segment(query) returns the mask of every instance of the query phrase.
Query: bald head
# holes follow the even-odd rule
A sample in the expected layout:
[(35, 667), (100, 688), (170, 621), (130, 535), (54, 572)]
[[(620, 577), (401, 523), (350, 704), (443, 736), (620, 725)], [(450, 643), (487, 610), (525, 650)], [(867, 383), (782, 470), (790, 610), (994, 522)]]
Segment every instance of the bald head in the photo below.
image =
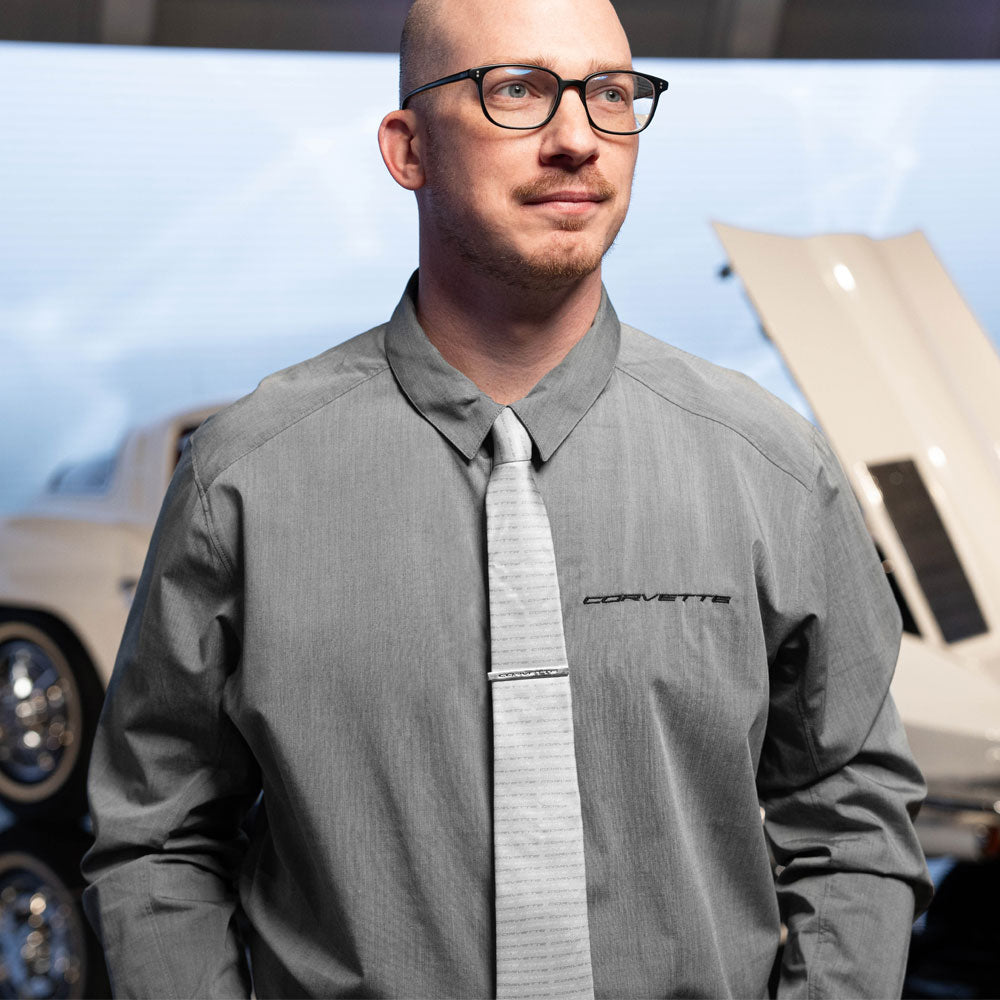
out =
[[(480, 50), (477, 42), (487, 43), (498, 20), (511, 26), (521, 22), (527, 27), (541, 19), (563, 27), (567, 34), (580, 29), (584, 20), (600, 26), (604, 36), (628, 53), (628, 42), (610, 0), (510, 0), (499, 11), (494, 0), (414, 0), (404, 23), (400, 44), (400, 104), (405, 94), (443, 75), (468, 69), (471, 64), (453, 65), (452, 53), (460, 62), (466, 49)], [(473, 64), (524, 57), (512, 52), (496, 52), (489, 54), (484, 50), (482, 58), (473, 57)]]

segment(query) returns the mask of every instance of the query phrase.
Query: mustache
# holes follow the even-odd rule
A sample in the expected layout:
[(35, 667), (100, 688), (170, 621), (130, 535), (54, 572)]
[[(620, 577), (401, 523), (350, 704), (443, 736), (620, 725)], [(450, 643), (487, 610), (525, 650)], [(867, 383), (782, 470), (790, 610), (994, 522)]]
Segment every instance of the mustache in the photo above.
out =
[(551, 194), (567, 191), (581, 191), (608, 201), (616, 195), (616, 189), (597, 171), (592, 173), (558, 177), (540, 177), (533, 181), (515, 187), (512, 192), (514, 198), (522, 203), (546, 197)]

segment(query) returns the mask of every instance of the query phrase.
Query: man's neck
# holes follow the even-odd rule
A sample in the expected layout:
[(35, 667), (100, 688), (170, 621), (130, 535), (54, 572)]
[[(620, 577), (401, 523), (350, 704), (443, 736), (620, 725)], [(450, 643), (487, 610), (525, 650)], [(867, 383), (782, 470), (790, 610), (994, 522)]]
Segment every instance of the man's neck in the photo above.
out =
[(600, 269), (570, 287), (534, 292), (512, 288), (481, 275), (445, 276), (421, 263), (417, 309), (420, 324), (433, 345), (450, 365), (459, 370), (495, 401), (505, 405), (523, 398), (545, 374), (557, 366), (591, 326), (601, 301)]

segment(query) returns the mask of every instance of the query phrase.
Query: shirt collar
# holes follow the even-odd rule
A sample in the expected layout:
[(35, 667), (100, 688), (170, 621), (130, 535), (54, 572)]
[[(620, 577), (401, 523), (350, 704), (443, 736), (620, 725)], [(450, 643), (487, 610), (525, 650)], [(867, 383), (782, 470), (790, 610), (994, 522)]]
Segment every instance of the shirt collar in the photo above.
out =
[[(413, 404), (469, 461), (476, 455), (502, 407), (444, 359), (425, 334), (418, 321), (415, 306), (419, 272), (414, 272), (386, 328), (385, 353), (398, 384)], [(603, 284), (601, 302), (591, 327), (557, 366), (545, 375), (524, 398), (510, 405), (535, 442), (541, 459), (547, 461), (595, 401), (609, 381), (619, 351), (620, 325)]]

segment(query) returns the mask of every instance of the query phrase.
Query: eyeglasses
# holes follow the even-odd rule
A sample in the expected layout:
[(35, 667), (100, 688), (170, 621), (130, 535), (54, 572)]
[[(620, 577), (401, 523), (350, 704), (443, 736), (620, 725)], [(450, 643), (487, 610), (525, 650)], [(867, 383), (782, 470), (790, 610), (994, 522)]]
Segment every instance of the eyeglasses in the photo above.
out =
[(552, 119), (567, 88), (576, 88), (581, 97), (591, 126), (601, 132), (620, 135), (637, 134), (648, 126), (654, 114), (660, 94), (668, 88), (668, 82), (657, 77), (625, 70), (603, 71), (591, 74), (581, 80), (565, 80), (549, 69), (530, 65), (492, 65), (474, 68), (439, 79), (409, 92), (402, 100), (401, 109), (415, 95), (437, 87), (471, 78), (477, 84), (482, 110), (488, 120), (503, 128), (527, 130), (543, 127)]

